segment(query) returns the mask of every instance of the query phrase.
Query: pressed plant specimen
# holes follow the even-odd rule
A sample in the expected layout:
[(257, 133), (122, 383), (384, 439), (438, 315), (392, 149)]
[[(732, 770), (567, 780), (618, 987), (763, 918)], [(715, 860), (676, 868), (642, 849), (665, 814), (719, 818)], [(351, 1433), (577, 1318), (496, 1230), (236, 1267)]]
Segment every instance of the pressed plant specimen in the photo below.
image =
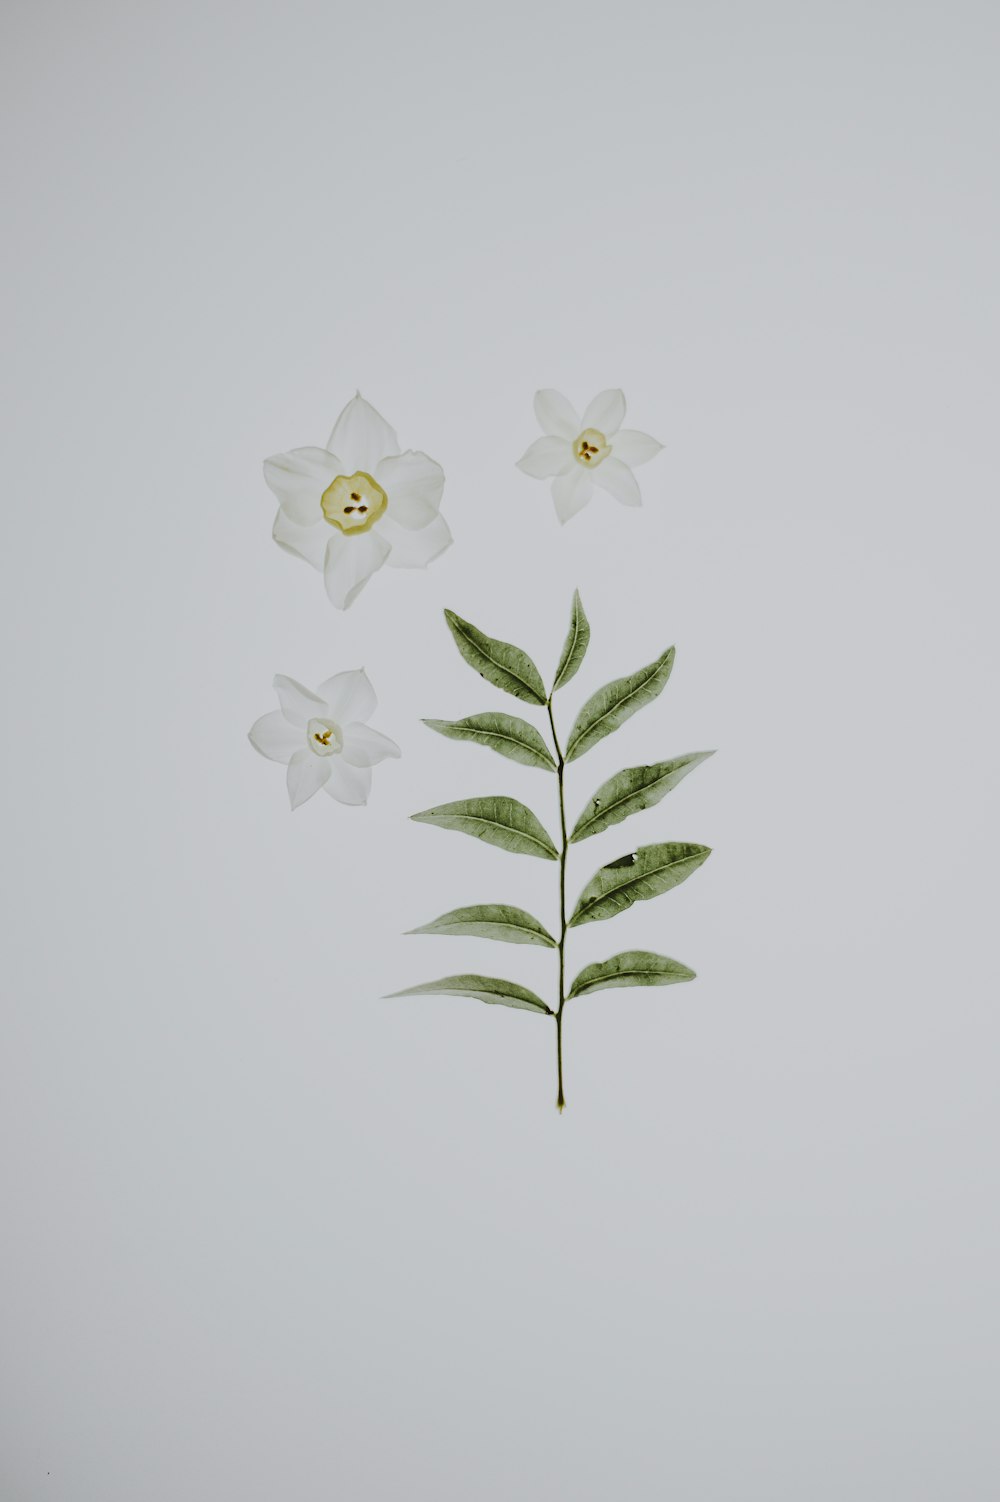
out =
[(641, 846), (597, 869), (571, 908), (567, 905), (567, 857), (569, 848), (656, 804), (712, 752), (697, 752), (623, 770), (606, 780), (587, 801), (571, 829), (566, 824), (566, 769), (657, 697), (669, 679), (675, 657), (672, 646), (647, 665), (598, 689), (580, 709), (563, 745), (557, 731), (553, 699), (578, 671), (590, 641), (590, 627), (577, 591), (573, 600), (570, 627), (549, 691), (532, 659), (517, 646), (490, 636), (449, 610), (444, 615), (462, 657), (487, 681), (526, 704), (545, 711), (551, 743), (524, 718), (493, 710), (456, 721), (425, 720), (430, 728), (451, 739), (476, 743), (515, 761), (554, 774), (558, 790), (559, 838), (557, 843), (533, 811), (515, 798), (499, 795), (462, 799), (413, 814), (414, 820), (465, 833), (508, 851), (557, 863), (559, 876), (558, 937), (525, 909), (502, 902), (457, 908), (410, 932), (437, 935), (473, 935), (498, 941), (546, 947), (557, 951), (558, 981), (553, 1004), (518, 983), (485, 974), (452, 975), (403, 990), (393, 995), (455, 994), (551, 1017), (555, 1020), (559, 1111), (565, 1107), (563, 1076), (563, 1022), (567, 1003), (576, 997), (612, 987), (663, 986), (694, 979), (694, 970), (671, 958), (648, 950), (627, 950), (585, 967), (567, 984), (567, 941), (570, 930), (592, 922), (609, 920), (638, 901), (653, 898), (679, 885), (704, 863), (711, 851), (706, 845), (674, 841)]

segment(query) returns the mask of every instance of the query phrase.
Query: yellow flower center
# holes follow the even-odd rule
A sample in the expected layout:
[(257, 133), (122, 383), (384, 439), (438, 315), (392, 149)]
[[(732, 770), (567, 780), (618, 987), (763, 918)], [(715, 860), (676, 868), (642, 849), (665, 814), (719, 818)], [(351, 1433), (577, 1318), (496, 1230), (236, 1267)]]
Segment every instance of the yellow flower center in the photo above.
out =
[(588, 428), (582, 432), (574, 442), (573, 449), (576, 460), (585, 467), (592, 467), (598, 464), (612, 451), (604, 434), (594, 428)]
[(331, 524), (346, 534), (365, 532), (369, 530), (387, 508), (387, 494), (369, 474), (360, 471), (350, 476), (337, 476), (322, 495), (321, 504), (324, 517)]
[(339, 726), (331, 720), (320, 718), (311, 718), (308, 723), (306, 733), (308, 746), (318, 756), (328, 756), (338, 754), (343, 748), (343, 736)]

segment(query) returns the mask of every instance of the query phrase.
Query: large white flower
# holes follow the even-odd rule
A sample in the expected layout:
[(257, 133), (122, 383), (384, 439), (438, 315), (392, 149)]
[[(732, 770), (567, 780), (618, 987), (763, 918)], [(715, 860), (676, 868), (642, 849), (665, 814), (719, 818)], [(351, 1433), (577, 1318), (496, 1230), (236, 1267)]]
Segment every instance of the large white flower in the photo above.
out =
[(339, 802), (356, 805), (366, 804), (374, 765), (386, 758), (400, 756), (399, 746), (366, 723), (377, 706), (375, 693), (364, 669), (338, 673), (321, 684), (315, 694), (288, 676), (276, 675), (273, 681), (280, 708), (259, 718), (248, 732), (252, 745), (268, 759), (287, 765), (287, 786), (292, 810), (303, 804), (321, 788)]
[(336, 420), (326, 448), (299, 448), (264, 460), (264, 478), (280, 503), (272, 534), (277, 544), (323, 572), (329, 598), (337, 608), (347, 609), (382, 563), (405, 568), (424, 567), (451, 544), (451, 533), (438, 512), (445, 478), (440, 465), (420, 451), (401, 452), (395, 431), (358, 393)]
[(589, 502), (596, 484), (624, 505), (639, 506), (642, 498), (632, 468), (655, 457), (663, 445), (645, 433), (621, 427), (627, 408), (622, 390), (612, 389), (599, 393), (580, 417), (565, 397), (553, 389), (536, 392), (533, 409), (545, 435), (530, 445), (517, 466), (533, 478), (552, 479), (551, 491), (560, 522), (565, 523)]

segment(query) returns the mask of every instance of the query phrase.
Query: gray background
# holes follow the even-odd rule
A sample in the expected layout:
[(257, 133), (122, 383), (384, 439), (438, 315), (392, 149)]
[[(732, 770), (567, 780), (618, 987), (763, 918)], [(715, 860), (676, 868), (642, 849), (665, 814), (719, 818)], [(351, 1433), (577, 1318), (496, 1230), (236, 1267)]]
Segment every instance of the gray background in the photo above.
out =
[[(5, 425), (5, 915), (10, 927), (3, 1017), (1, 1486), (4, 1502), (678, 1498), (682, 1502), (992, 1502), (1000, 1492), (997, 1429), (996, 1017), (994, 907), (998, 12), (981, 4), (368, 5), (8, 4), (3, 19)], [(551, 988), (547, 952), (398, 935), (462, 900), (515, 899), (552, 921), (555, 871), (407, 821), (407, 813), (453, 796), (505, 790), (555, 819), (546, 777), (434, 737), (417, 720), (504, 706), (458, 659), (439, 615), (446, 604), (526, 646), (551, 673), (578, 584), (594, 624), (593, 652), (559, 706), (563, 727), (593, 688), (677, 642), (677, 670), (662, 700), (571, 770), (571, 812), (618, 766), (715, 745), (721, 752), (653, 813), (574, 852), (570, 890), (637, 839), (704, 839), (717, 853), (684, 889), (572, 938), (571, 966), (632, 945), (658, 946), (699, 970), (695, 985), (660, 993), (609, 992), (574, 1004), (567, 1021), (567, 1115), (554, 1113), (554, 1029), (541, 1019), (455, 1000), (380, 1001), (382, 992), (471, 965)], [(448, 472), (445, 507), (457, 545), (424, 575), (383, 571), (346, 617), (330, 609), (317, 576), (273, 547), (262, 456), (319, 441), (355, 386)], [(367, 811), (318, 800), (290, 816), (280, 773), (244, 739), (280, 670), (307, 682), (364, 663), (404, 760), (380, 767)], [(644, 511), (597, 503), (561, 532), (545, 488), (512, 467), (536, 432), (530, 396), (551, 383), (579, 402), (613, 384), (666, 449), (641, 475)]]

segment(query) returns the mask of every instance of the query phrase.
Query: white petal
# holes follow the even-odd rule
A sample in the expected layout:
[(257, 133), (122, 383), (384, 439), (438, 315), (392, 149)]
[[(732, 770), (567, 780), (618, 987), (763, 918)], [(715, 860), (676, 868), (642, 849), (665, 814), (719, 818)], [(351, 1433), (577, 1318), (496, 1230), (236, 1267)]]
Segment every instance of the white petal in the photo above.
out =
[(445, 477), (441, 466), (421, 451), (410, 451), (381, 460), (375, 478), (386, 492), (388, 500), (388, 514), (403, 526), (416, 529), (427, 525), (437, 514), (440, 506)]
[(324, 520), (313, 526), (303, 527), (291, 521), (284, 510), (279, 507), (272, 532), (273, 539), (282, 549), (302, 559), (318, 570), (322, 571), (329, 535), (329, 526)]
[(562, 394), (552, 389), (545, 389), (537, 391), (534, 398), (534, 411), (539, 424), (547, 435), (561, 437), (571, 441), (581, 431), (582, 427), (575, 410)]
[(332, 603), (339, 609), (347, 609), (375, 571), (382, 566), (390, 552), (390, 543), (375, 530), (350, 537), (336, 529), (328, 542), (324, 572), (327, 593)]
[(370, 767), (355, 767), (346, 762), (342, 756), (338, 756), (325, 759), (331, 768), (330, 776), (326, 784), (326, 791), (333, 798), (342, 803), (352, 805), (365, 805), (371, 788), (372, 772)]
[(552, 436), (545, 436), (534, 441), (517, 463), (517, 467), (530, 476), (541, 479), (550, 478), (564, 472), (575, 462), (571, 442), (567, 438)]
[(309, 748), (303, 748), (293, 755), (288, 765), (286, 783), (292, 810), (309, 800), (331, 778), (330, 765), (332, 758), (315, 756)]
[(648, 462), (660, 452), (663, 445), (649, 435), (636, 430), (621, 429), (614, 436), (611, 447), (614, 455), (624, 463), (631, 467)]
[(641, 497), (638, 485), (632, 472), (625, 464), (611, 455), (603, 460), (594, 470), (592, 476), (595, 483), (623, 504), (631, 506), (641, 506)]
[(263, 469), (265, 481), (293, 522), (306, 527), (322, 519), (321, 500), (323, 493), (341, 470), (337, 456), (324, 449), (308, 447), (273, 456), (264, 461)]
[(334, 675), (319, 686), (318, 691), (328, 706), (329, 716), (342, 727), (351, 722), (367, 721), (377, 706), (377, 697), (364, 669), (341, 671)]
[(312, 717), (326, 717), (328, 712), (326, 700), (319, 697), (291, 678), (280, 674), (274, 677), (273, 683), (283, 715), (292, 725), (304, 729)]
[(378, 525), (380, 530), (392, 547), (387, 561), (390, 567), (411, 568), (422, 568), (435, 559), (451, 545), (453, 539), (448, 526), (443, 517), (439, 515), (425, 527), (415, 531), (398, 526), (388, 514)]
[(564, 524), (586, 505), (591, 498), (593, 489), (591, 475), (574, 462), (573, 470), (554, 479), (552, 485), (552, 494), (559, 521)]
[(625, 416), (626, 406), (624, 395), (620, 389), (610, 389), (600, 393), (593, 399), (584, 412), (581, 429), (594, 428), (609, 438), (618, 431)]
[(278, 709), (261, 716), (249, 730), (249, 739), (256, 750), (268, 759), (284, 764), (288, 763), (292, 755), (299, 749), (303, 749), (303, 736), (301, 728), (294, 727)]
[(365, 724), (355, 722), (343, 725), (343, 740), (342, 757), (347, 763), (357, 767), (372, 766), (387, 758), (397, 758), (401, 755), (400, 748), (391, 739)]
[(358, 394), (345, 407), (335, 422), (327, 447), (342, 457), (346, 474), (362, 471), (372, 476), (381, 459), (387, 455), (399, 453), (399, 443), (394, 431), (380, 414)]

